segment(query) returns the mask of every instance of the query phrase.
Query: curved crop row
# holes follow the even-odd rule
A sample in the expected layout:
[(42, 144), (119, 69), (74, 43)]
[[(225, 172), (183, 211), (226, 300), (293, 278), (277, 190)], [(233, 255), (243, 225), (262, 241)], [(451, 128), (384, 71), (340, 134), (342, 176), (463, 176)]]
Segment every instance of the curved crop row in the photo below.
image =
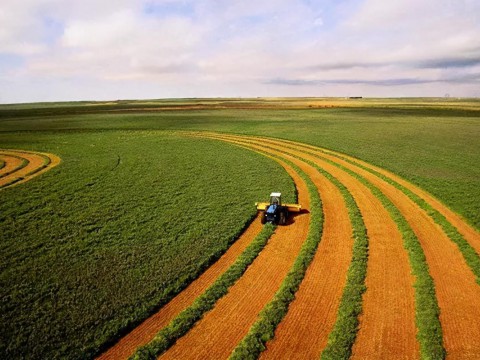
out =
[(169, 348), (175, 341), (186, 333), (203, 315), (206, 312), (213, 308), (217, 300), (226, 294), (231, 286), (240, 278), (247, 268), (255, 259), (266, 244), (271, 236), (274, 232), (274, 226), (270, 225), (266, 225), (258, 235), (239, 257), (231, 267), (223, 274), (200, 296), (196, 299), (192, 305), (183, 311), (175, 318), (171, 321), (169, 325), (161, 330), (150, 343), (138, 349), (130, 358), (134, 360), (147, 359), (155, 359)]
[(8, 154), (8, 157), (17, 159), (20, 163), (17, 165), (13, 165), (12, 169), (8, 169), (9, 162), (5, 162), (5, 171), (0, 174), (0, 178), (2, 178), (12, 174), (22, 169), (28, 165), (29, 161), (19, 156)]
[(467, 263), (475, 274), (477, 283), (480, 284), (480, 256), (474, 248), (458, 230), (458, 229), (447, 220), (446, 216), (436, 209), (424, 199), (405, 186), (396, 181), (392, 178), (387, 176), (372, 168), (352, 160), (347, 157), (317, 148), (317, 150), (327, 154), (330, 154), (342, 160), (369, 172), (397, 188), (405, 194), (421, 208), (426, 211), (431, 218), (439, 225), (440, 225), (449, 238), (457, 245)]
[[(368, 252), (368, 238), (359, 208), (346, 187), (330, 174), (312, 162), (295, 155), (289, 155), (311, 166), (325, 176), (339, 188), (347, 204), (350, 220), (352, 224), (354, 238), (352, 259), (348, 271), (347, 279), (338, 312), (338, 319), (329, 337), (328, 345), (322, 356), (326, 358), (348, 358), (355, 339), (358, 322), (357, 318), (362, 308), (362, 295), (365, 289), (364, 281), (366, 276)], [(255, 358), (265, 349), (264, 343), (272, 338), (275, 328), (288, 309), (288, 303), (283, 303), (275, 299), (260, 315), (257, 322), (235, 350), (231, 357), (232, 359)], [(282, 295), (290, 300), (298, 288), (299, 284), (294, 283), (295, 287), (282, 287), (289, 297)], [(306, 268), (296, 269), (300, 276), (304, 274)], [(263, 149), (276, 150), (263, 143)], [(314, 212), (315, 208), (312, 208), (312, 219), (316, 218)], [(309, 180), (309, 186), (314, 188), (314, 184)], [(310, 256), (314, 254), (309, 254), (307, 260), (311, 260)], [(307, 267), (309, 262), (304, 262)], [(284, 283), (289, 283), (287, 278)], [(303, 261), (299, 257), (298, 261)], [(291, 292), (286, 292), (287, 288)], [(248, 144), (254, 144), (247, 141)], [(311, 190), (317, 192), (318, 190)]]
[[(345, 171), (359, 180), (372, 191), (375, 196), (379, 199), (397, 224), (403, 236), (405, 247), (408, 252), (412, 270), (416, 278), (415, 289), (417, 337), (421, 346), (421, 358), (442, 358), (446, 355), (442, 342), (442, 333), (439, 318), (439, 307), (436, 299), (434, 283), (428, 271), (428, 267), (424, 254), (417, 237), (400, 212), (382, 192), (363, 177), (351, 170), (329, 159), (323, 158), (324, 160)], [(354, 288), (349, 281), (345, 289), (340, 308), (336, 325), (329, 337), (329, 342), (321, 357), (327, 359), (349, 358), (354, 341), (358, 323), (357, 318), (361, 310), (361, 300), (362, 288)], [(355, 250), (349, 275), (356, 286), (363, 286), (363, 281), (366, 275), (366, 257), (361, 256), (355, 262), (355, 254), (362, 254), (362, 248)], [(357, 205), (348, 190), (329, 173), (314, 163), (304, 159), (304, 161), (310, 163), (343, 190), (351, 205)], [(365, 247), (364, 251), (367, 252), (368, 238), (361, 239)], [(361, 234), (365, 236), (366, 228), (359, 228)], [(312, 155), (316, 155), (309, 152), (304, 152)]]
[[(6, 156), (6, 157), (18, 159), (22, 162), (11, 169), (0, 174), (0, 189), (8, 187), (16, 184), (25, 182), (59, 164), (60, 160), (58, 157), (52, 154), (47, 154), (35, 152), (19, 150), (0, 150), (0, 155), (2, 154)], [(8, 167), (8, 162), (5, 163), (5, 168)]]
[(332, 182), (340, 191), (346, 203), (353, 232), (354, 241), (351, 264), (348, 270), (347, 281), (341, 300), (338, 312), (338, 317), (333, 329), (329, 336), (328, 343), (322, 354), (322, 358), (348, 358), (351, 353), (351, 348), (355, 339), (358, 326), (358, 316), (361, 312), (362, 306), (362, 295), (366, 289), (365, 284), (365, 279), (367, 271), (368, 253), (368, 234), (359, 208), (355, 200), (346, 187), (332, 175), (315, 164), (312, 164), (315, 168)]
[(286, 159), (282, 159), (295, 169), (306, 182), (310, 197), (310, 208), (311, 220), (307, 237), (294, 264), (282, 283), (280, 288), (275, 295), (272, 301), (266, 305), (259, 315), (259, 318), (251, 328), (249, 332), (235, 349), (231, 355), (231, 359), (246, 359), (257, 358), (260, 353), (265, 349), (265, 344), (269, 339), (273, 338), (275, 329), (287, 313), (290, 302), (294, 299), (296, 293), (305, 275), (305, 273), (314, 256), (322, 235), (323, 223), (322, 203), (316, 187), (309, 177), (299, 168), (294, 164)]
[[(418, 338), (421, 345), (422, 356), (434, 356), (440, 359), (444, 353), (442, 346), (442, 333), (438, 317), (438, 306), (432, 279), (429, 273), (422, 247), (429, 244), (420, 244), (416, 236), (408, 224), (406, 220), (396, 207), (387, 206), (385, 195), (377, 189), (375, 193), (382, 201), (387, 209), (388, 208), (404, 235), (405, 246), (408, 251), (412, 269), (417, 278), (415, 286), (416, 294), (415, 298), (416, 304), (416, 322), (419, 329)], [(478, 331), (478, 322), (470, 320), (470, 327), (474, 334)], [(471, 342), (464, 333), (461, 341)], [(463, 304), (468, 307), (474, 309), (471, 304)], [(473, 287), (470, 291), (478, 292)], [(453, 298), (456, 302), (460, 302), (457, 298)], [(448, 338), (452, 343), (452, 335)], [(449, 345), (454, 348), (459, 345)], [(437, 275), (436, 283), (440, 280)], [(464, 351), (471, 351), (464, 347)], [(434, 264), (431, 258), (429, 263)], [(476, 318), (473, 312), (471, 317)], [(468, 329), (467, 324), (464, 329)], [(470, 345), (461, 345), (464, 346), (472, 346)]]
[[(474, 233), (473, 237), (476, 237), (476, 242), (470, 243), (466, 238), (452, 222), (448, 220), (446, 214), (436, 208), (430, 203), (419, 195), (420, 191), (410, 184), (409, 187), (401, 183), (407, 183), (401, 179), (396, 179), (396, 176), (381, 169), (376, 169), (373, 165), (367, 164), (360, 160), (352, 158), (346, 155), (337, 153), (333, 151), (307, 145), (302, 145), (306, 149), (311, 149), (325, 154), (330, 155), (364, 170), (369, 172), (393, 186), (405, 194), (421, 208), (426, 211), (431, 218), (439, 225), (448, 236), (458, 247), (469, 266), (475, 274), (478, 283), (480, 284), (480, 238), (474, 230), (470, 229), (468, 225), (464, 224), (470, 233)], [(294, 144), (293, 142), (287, 141), (287, 143)]]
[[(325, 159), (329, 162), (347, 172), (358, 179), (371, 190), (389, 212), (399, 228), (403, 236), (405, 249), (407, 249), (413, 273), (416, 278), (415, 286), (416, 318), (416, 323), (418, 330), (417, 337), (421, 346), (421, 356), (425, 359), (441, 359), (445, 357), (445, 352), (442, 342), (442, 332), (439, 317), (439, 309), (436, 297), (434, 284), (428, 270), (426, 259), (418, 239), (413, 231), (404, 217), (391, 201), (377, 188), (360, 175), (332, 161)], [(333, 352), (327, 347), (321, 357), (326, 359), (343, 358), (348, 358), (350, 354), (345, 353), (346, 356), (339, 356), (338, 352)]]

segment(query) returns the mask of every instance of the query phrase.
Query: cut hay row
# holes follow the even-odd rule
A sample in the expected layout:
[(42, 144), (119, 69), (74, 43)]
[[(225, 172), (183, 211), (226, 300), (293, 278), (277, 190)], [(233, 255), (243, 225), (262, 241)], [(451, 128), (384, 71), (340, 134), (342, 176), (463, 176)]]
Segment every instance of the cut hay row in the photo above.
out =
[[(188, 333), (160, 357), (164, 359), (212, 358), (223, 359), (228, 357), (256, 320), (257, 315), (272, 298), (278, 290), (283, 280), (295, 261), (306, 238), (309, 226), (310, 217), (308, 213), (296, 216), (290, 226), (278, 227), (268, 244), (244, 274), (230, 290), (228, 294), (218, 301), (215, 307)], [(281, 163), (294, 180), (298, 191), (298, 201), (308, 209), (310, 205), (307, 186), (300, 176), (288, 165)]]
[[(394, 354), (404, 354), (414, 357), (418, 354), (418, 345), (415, 338), (416, 329), (415, 322), (413, 283), (407, 256), (403, 248), (401, 235), (393, 221), (378, 199), (359, 181), (335, 166), (321, 161), (315, 157), (306, 155), (301, 151), (291, 151), (280, 143), (276, 144), (261, 141), (249, 140), (264, 147), (293, 155), (315, 163), (335, 177), (346, 186), (357, 202), (369, 234), (370, 241), (369, 272), (366, 282), (371, 294), (376, 294), (368, 298), (365, 293), (363, 307), (364, 313), (369, 315), (367, 319), (363, 318), (361, 330), (359, 337), (365, 352), (370, 353), (381, 344), (386, 356)], [(349, 325), (339, 325), (341, 330), (336, 331), (336, 337), (330, 340), (328, 351), (332, 358), (347, 358), (355, 336), (355, 315), (360, 311), (358, 302), (363, 290), (363, 280), (355, 277), (365, 272), (366, 260), (366, 254), (362, 252), (362, 246), (357, 250), (358, 256), (354, 262), (354, 269), (352, 273), (352, 283), (346, 291), (345, 309), (358, 308), (352, 314), (345, 310), (340, 311), (341, 322)], [(393, 330), (394, 336), (388, 336)], [(404, 340), (398, 343), (398, 337)]]
[(164, 328), (146, 345), (138, 349), (131, 358), (132, 360), (149, 359), (153, 359), (165, 352), (175, 341), (191, 329), (197, 321), (201, 319), (206, 312), (212, 309), (215, 305), (216, 301), (225, 295), (230, 287), (238, 280), (262, 250), (271, 236), (274, 232), (275, 227), (271, 224), (267, 224), (258, 235), (238, 258), (232, 266), (224, 273), (201, 295), (195, 300), (193, 304), (183, 311), (176, 317)]
[(156, 313), (142, 323), (132, 331), (123, 337), (116, 343), (98, 358), (104, 360), (125, 359), (133, 355), (136, 349), (149, 343), (155, 336), (161, 330), (165, 327), (177, 316), (194, 302), (196, 298), (206, 291), (215, 281), (222, 274), (227, 270), (260, 232), (262, 229), (262, 225), (258, 216), (244, 232), (216, 262), (212, 265), (200, 276)]
[[(336, 186), (340, 184), (331, 177), (326, 178), (329, 174), (325, 172), (321, 173), (314, 168), (313, 164), (304, 162), (297, 158), (279, 151), (275, 151), (264, 144), (257, 145), (241, 138), (236, 137), (229, 140), (239, 144), (247, 145), (256, 150), (260, 149), (288, 159), (301, 168), (310, 178), (321, 196), (324, 209), (325, 221), (324, 233), (315, 256), (299, 289), (295, 295), (296, 299), (291, 303), (285, 319), (276, 331), (274, 340), (267, 344), (267, 349), (260, 357), (265, 358), (280, 358), (284, 357), (317, 358), (326, 345), (328, 336), (337, 318), (337, 312), (347, 276), (347, 271), (352, 259), (352, 245), (355, 258), (349, 272), (355, 274), (366, 272), (367, 241), (363, 222), (351, 196), (347, 200), (349, 210), (345, 206), (342, 195)], [(238, 350), (236, 356), (251, 358), (253, 350), (247, 353), (248, 348), (255, 348), (254, 338), (249, 340), (250, 346), (241, 343), (242, 351)], [(363, 286), (363, 277), (358, 279), (353, 275), (348, 277), (351, 283), (349, 287)], [(352, 238), (352, 229), (349, 219), (349, 211), (353, 211), (352, 220), (355, 230), (355, 244)], [(358, 304), (354, 307), (357, 314), (361, 309), (361, 293), (356, 293)], [(267, 339), (267, 335), (255, 337), (258, 343)], [(277, 325), (265, 316), (264, 322), (270, 321), (270, 326)], [(355, 336), (355, 325), (351, 332)], [(264, 335), (259, 331), (257, 335)], [(343, 192), (349, 195), (348, 190)]]
[[(443, 340), (447, 354), (454, 357), (477, 356), (480, 352), (480, 346), (476, 340), (480, 335), (480, 290), (474, 274), (475, 270), (465, 260), (465, 256), (456, 244), (454, 239), (450, 238), (427, 212), (398, 188), (374, 174), (352, 164), (341, 160), (336, 157), (319, 152), (318, 156), (323, 157), (362, 176), (389, 198), (407, 220), (419, 241), (426, 257), (430, 273), (434, 280), (437, 298), (440, 309), (440, 319), (443, 331)], [(430, 328), (430, 336), (432, 341), (437, 342), (436, 338), (437, 330)], [(430, 311), (435, 312), (434, 307)]]
[[(274, 297), (261, 311), (255, 323), (253, 324), (248, 333), (237, 346), (231, 355), (231, 359), (235, 359), (256, 358), (265, 348), (265, 344), (268, 340), (272, 339), (276, 328), (288, 312), (290, 304), (294, 298), (297, 291), (304, 278), (306, 271), (314, 257), (319, 243), (322, 237), (324, 216), (323, 217), (322, 202), (317, 187), (305, 170), (305, 164), (301, 167), (296, 163), (294, 158), (283, 156), (281, 161), (285, 161), (296, 170), (304, 180), (307, 185), (310, 196), (310, 207), (309, 209), (311, 218), (307, 238), (302, 246), (301, 250), (292, 266)], [(264, 151), (263, 147), (251, 147), (258, 151)]]
[(26, 182), (52, 168), (60, 163), (60, 159), (56, 155), (43, 153), (18, 150), (0, 150), (0, 156), (2, 156), (6, 163), (0, 175), (0, 189)]
[[(275, 156), (293, 165), (283, 164), (299, 187), (299, 203), (308, 204), (306, 186), (292, 167), (304, 171), (321, 195), (325, 214), (325, 232), (316, 253), (310, 249), (310, 259), (302, 263), (303, 269), (294, 268), (299, 275), (291, 284), (292, 264), (302, 258), (300, 246), (307, 235), (308, 220), (306, 215), (297, 216), (289, 227), (280, 227), (269, 243), (239, 280), (191, 330), (162, 355), (162, 359), (235, 358), (256, 358), (266, 345), (262, 358), (303, 357), (316, 358), (323, 352), (322, 358), (363, 358), (367, 357), (388, 358), (443, 358), (446, 352), (450, 358), (475, 358), (480, 352), (476, 339), (480, 336), (480, 287), (475, 282), (474, 268), (465, 261), (465, 255), (447, 227), (452, 226), (472, 249), (479, 239), (478, 234), (455, 214), (428, 194), (392, 174), (356, 159), (327, 150), (295, 142), (268, 138), (208, 133), (187, 134), (215, 138)], [(346, 268), (352, 256), (352, 244), (348, 244), (353, 231), (361, 235), (361, 226), (356, 221), (363, 219), (371, 243), (363, 297), (366, 262), (366, 252), (355, 261), (355, 247), (351, 265), (358, 263), (358, 269), (351, 270), (345, 283)], [(340, 233), (335, 233), (335, 221), (342, 224)], [(358, 206), (356, 216), (351, 215), (354, 205)], [(347, 285), (351, 279), (356, 279), (352, 286)], [(156, 351), (147, 355), (155, 357)]]
[(27, 165), (28, 165), (28, 160), (21, 158), (23, 157), (12, 155), (7, 155), (0, 151), (0, 155), (4, 160), (4, 166), (0, 171), (0, 179), (5, 177), (23, 168)]
[(290, 306), (287, 314), (276, 330), (274, 339), (267, 343), (266, 351), (261, 354), (260, 359), (267, 359), (292, 358), (296, 357), (309, 359), (318, 358), (326, 345), (328, 337), (337, 319), (338, 308), (347, 277), (347, 273), (352, 257), (352, 244), (360, 238), (367, 241), (365, 228), (359, 210), (349, 192), (334, 178), (325, 172), (316, 172), (305, 170), (319, 190), (324, 209), (324, 219), (322, 239), (312, 262), (306, 272), (305, 277)]

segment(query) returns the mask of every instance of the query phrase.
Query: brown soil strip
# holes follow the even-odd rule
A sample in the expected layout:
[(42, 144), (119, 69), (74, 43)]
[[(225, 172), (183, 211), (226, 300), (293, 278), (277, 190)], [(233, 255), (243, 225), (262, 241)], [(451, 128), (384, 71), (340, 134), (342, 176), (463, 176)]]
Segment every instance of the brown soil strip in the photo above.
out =
[[(262, 308), (271, 300), (293, 263), (307, 235), (309, 226), (309, 214), (304, 213), (296, 216), (290, 226), (279, 226), (267, 245), (235, 285), (231, 287), (228, 294), (218, 301), (213, 310), (209, 312), (183, 337), (160, 358), (164, 359), (224, 359), (228, 357), (238, 343), (246, 334)], [(309, 208), (309, 200), (307, 187), (303, 180), (288, 165), (281, 163), (293, 179), (297, 187), (299, 201), (304, 208)]]
[(373, 166), (361, 161), (352, 158), (349, 160), (353, 160), (382, 174), (392, 179), (422, 198), (445, 217), (464, 237), (476, 251), (480, 255), (480, 234), (463, 220), (459, 215), (455, 213), (431, 195), (412, 184), (393, 174), (385, 170)]
[[(325, 149), (322, 149), (330, 154), (344, 157), (361, 165), (376, 171), (400, 184), (422, 198), (436, 210), (438, 211), (458, 230), (476, 251), (480, 255), (480, 234), (465, 221), (462, 217), (455, 213), (433, 196), (425, 191), (412, 184), (398, 176), (386, 170), (370, 164), (366, 162), (350, 156)], [(314, 150), (319, 150), (316, 147), (288, 141), (288, 144), (300, 146), (305, 149)]]
[(332, 157), (330, 158), (355, 171), (366, 178), (383, 192), (403, 214), (416, 234), (424, 250), (432, 278), (434, 279), (438, 302), (441, 311), (440, 317), (444, 338), (445, 348), (450, 358), (475, 358), (480, 356), (480, 303), (480, 286), (476, 283), (474, 274), (468, 266), (458, 248), (447, 236), (443, 231), (424, 210), (419, 207), (402, 192), (374, 175), (362, 169), (341, 160)]
[(22, 164), (22, 159), (15, 157), (10, 156), (3, 153), (0, 153), (0, 159), (4, 161), (5, 162), (5, 166), (1, 169), (0, 170), (0, 176), (11, 172), (17, 168)]
[(232, 244), (225, 254), (216, 262), (211, 266), (198, 278), (156, 313), (146, 320), (99, 357), (101, 360), (112, 359), (125, 359), (132, 355), (137, 348), (148, 343), (155, 335), (161, 329), (167, 325), (176, 316), (183, 310), (193, 303), (194, 300), (201, 294), (223, 273), (232, 265), (237, 258), (258, 234), (262, 228), (260, 217), (257, 217), (234, 244)]
[[(403, 240), (396, 225), (378, 199), (362, 184), (350, 175), (335, 166), (303, 152), (284, 148), (288, 152), (314, 162), (334, 176), (347, 187), (356, 201), (362, 214), (369, 236), (369, 252), (368, 269), (366, 281), (367, 290), (364, 295), (363, 306), (363, 313), (360, 319), (360, 329), (357, 336), (353, 357), (366, 358), (373, 356), (377, 358), (415, 358), (419, 356), (419, 347), (416, 337), (413, 279), (407, 254), (403, 246)], [(270, 141), (261, 140), (259, 143), (281, 150), (284, 146), (281, 141)]]
[[(363, 176), (380, 189), (395, 205), (403, 214), (416, 234), (423, 248), (429, 267), (431, 276), (434, 280), (438, 302), (441, 311), (440, 317), (444, 338), (445, 348), (449, 358), (473, 359), (480, 356), (480, 296), (480, 288), (475, 281), (475, 276), (466, 263), (459, 249), (445, 234), (439, 225), (435, 224), (431, 217), (422, 209), (411, 200), (401, 191), (369, 172), (331, 155), (319, 154), (337, 162)], [(359, 351), (356, 345), (353, 350)]]
[(327, 342), (328, 336), (336, 320), (338, 308), (347, 276), (347, 271), (351, 261), (353, 240), (352, 235), (352, 229), (347, 209), (342, 195), (337, 187), (310, 167), (302, 166), (302, 170), (307, 173), (319, 190), (323, 205), (324, 215), (323, 235), (315, 256), (307, 271), (294, 300), (290, 305), (288, 313), (275, 332), (275, 338), (267, 344), (267, 350), (261, 354), (260, 359), (318, 359)]
[[(37, 152), (30, 152), (18, 150), (2, 150), (2, 154), (21, 157), (29, 162), (26, 166), (13, 173), (1, 178), (0, 179), (0, 188), (8, 184), (14, 180), (19, 178), (22, 179), (16, 182), (11, 186), (20, 184), (30, 180), (34, 177), (40, 175), (54, 167), (60, 163), (60, 158), (55, 155)], [(50, 163), (44, 168), (45, 157), (50, 158)]]

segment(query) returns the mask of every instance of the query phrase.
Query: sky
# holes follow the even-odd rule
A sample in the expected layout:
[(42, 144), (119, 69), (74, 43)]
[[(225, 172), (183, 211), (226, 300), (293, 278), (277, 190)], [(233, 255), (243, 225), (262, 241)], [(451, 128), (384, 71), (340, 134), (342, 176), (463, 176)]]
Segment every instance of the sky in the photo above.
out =
[(0, 11), (0, 103), (51, 101), (180, 98), (191, 97), (247, 97), (302, 96), (322, 97), (353, 96), (376, 97), (414, 97), (423, 96), (480, 97), (480, 0), (213, 0), (100, 0), (2, 0)]

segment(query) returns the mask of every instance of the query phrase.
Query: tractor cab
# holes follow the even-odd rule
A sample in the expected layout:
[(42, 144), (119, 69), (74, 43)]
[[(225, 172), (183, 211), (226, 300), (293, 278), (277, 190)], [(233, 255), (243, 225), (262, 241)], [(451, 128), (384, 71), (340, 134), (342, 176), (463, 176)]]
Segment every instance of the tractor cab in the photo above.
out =
[(282, 205), (281, 200), (281, 193), (276, 192), (272, 192), (270, 195), (270, 205)]
[(268, 222), (269, 223), (284, 225), (286, 225), (288, 217), (290, 212), (300, 212), (301, 206), (297, 204), (282, 204), (281, 197), (281, 193), (277, 192), (272, 192), (270, 195), (270, 203), (255, 203), (258, 211), (263, 211), (261, 221), (263, 224)]

